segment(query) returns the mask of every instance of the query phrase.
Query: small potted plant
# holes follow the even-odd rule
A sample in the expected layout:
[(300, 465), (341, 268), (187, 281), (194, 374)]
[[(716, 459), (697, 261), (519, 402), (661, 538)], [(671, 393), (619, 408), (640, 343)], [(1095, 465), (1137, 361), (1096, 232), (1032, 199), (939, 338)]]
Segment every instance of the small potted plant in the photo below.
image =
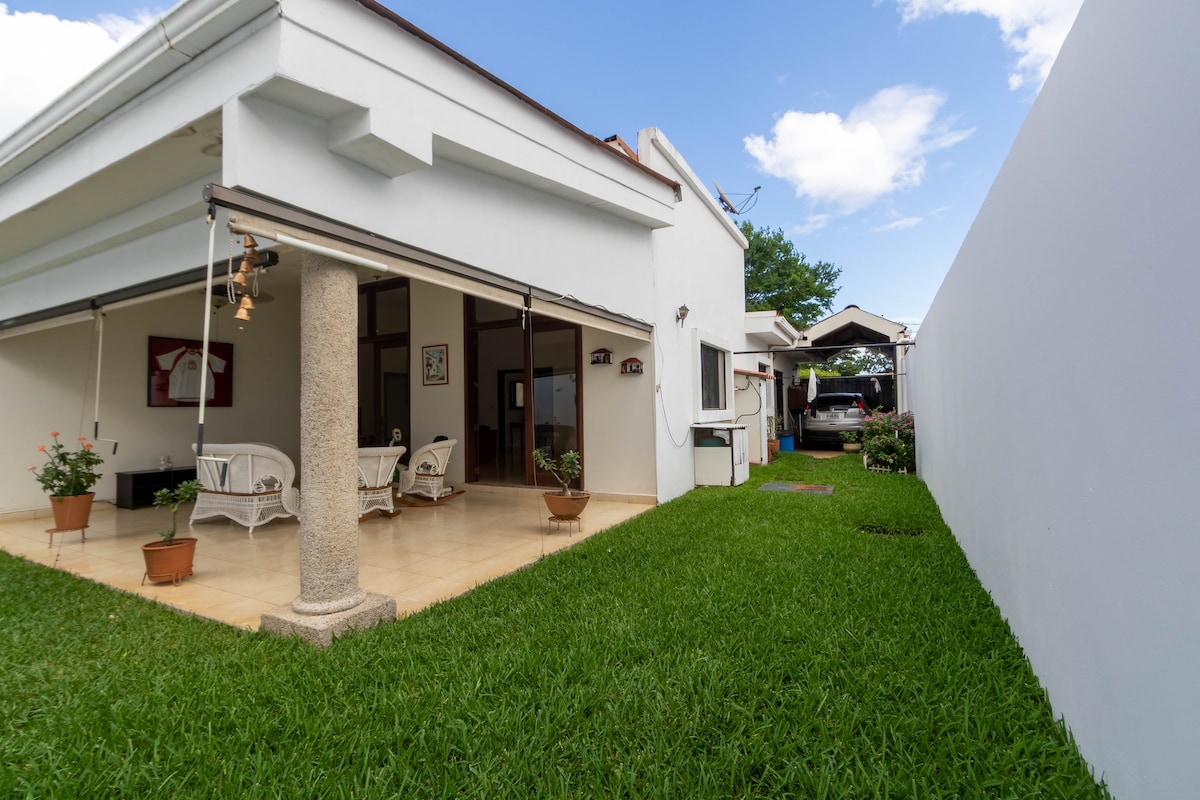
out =
[(58, 441), (59, 431), (52, 431), (50, 435), (55, 440), (51, 446), (39, 445), (38, 451), (47, 455), (48, 461), (40, 472), (34, 465), (28, 468), (49, 495), (56, 526), (46, 532), (51, 534), (62, 531), (75, 530), (83, 531), (88, 525), (94, 494), (91, 489), (102, 475), (94, 470), (104, 462), (84, 436), (78, 438), (79, 450), (72, 452), (66, 450), (66, 446)]
[(777, 415), (772, 415), (768, 419), (767, 443), (768, 457), (768, 461), (775, 460), (780, 450), (780, 443), (778, 437), (778, 432), (781, 426), (781, 418)]
[(543, 496), (551, 515), (552, 519), (560, 521), (577, 520), (590, 499), (590, 493), (572, 489), (569, 484), (580, 477), (582, 467), (579, 453), (573, 450), (564, 452), (556, 458), (552, 457), (546, 449), (538, 448), (533, 451), (532, 455), (537, 468), (549, 473), (557, 480), (562, 488), (556, 492), (544, 492)]
[(862, 451), (862, 432), (858, 430), (847, 430), (840, 432), (840, 437), (843, 443), (843, 451), (847, 453), (856, 453)]
[(177, 537), (177, 514), (181, 504), (194, 501), (202, 489), (202, 485), (197, 479), (179, 483), (174, 489), (163, 488), (155, 492), (152, 503), (156, 507), (167, 507), (171, 512), (171, 528), (160, 532), (160, 540), (142, 545), (146, 569), (142, 583), (148, 579), (154, 583), (169, 581), (178, 586), (183, 578), (192, 574), (194, 553), (197, 540), (193, 537)]

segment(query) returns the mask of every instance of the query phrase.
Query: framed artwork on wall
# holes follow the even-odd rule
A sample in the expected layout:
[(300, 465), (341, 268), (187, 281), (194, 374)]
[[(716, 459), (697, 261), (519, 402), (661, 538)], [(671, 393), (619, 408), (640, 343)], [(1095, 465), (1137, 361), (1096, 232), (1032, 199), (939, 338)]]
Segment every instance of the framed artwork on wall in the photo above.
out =
[(199, 406), (202, 377), (207, 371), (205, 407), (232, 407), (233, 344), (210, 341), (207, 366), (203, 364), (202, 341), (151, 336), (149, 342), (147, 406), (154, 407)]
[(422, 385), (448, 385), (448, 345), (442, 344), (422, 347)]

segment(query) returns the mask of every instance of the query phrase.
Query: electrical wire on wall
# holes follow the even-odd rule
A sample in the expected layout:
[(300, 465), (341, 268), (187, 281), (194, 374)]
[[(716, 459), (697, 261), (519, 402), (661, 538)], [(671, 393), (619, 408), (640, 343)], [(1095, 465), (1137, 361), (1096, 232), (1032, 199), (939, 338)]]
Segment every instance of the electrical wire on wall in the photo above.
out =
[(750, 378), (746, 376), (746, 386), (740, 388), (742, 391), (749, 389), (753, 390), (758, 398), (758, 407), (752, 411), (737, 416), (734, 421), (736, 423), (741, 419), (745, 417), (755, 416), (759, 414), (763, 407), (763, 399), (761, 393)]
[(663, 420), (672, 444), (678, 449), (682, 449), (688, 445), (686, 434), (682, 444), (676, 440), (670, 426), (669, 416), (663, 395), (661, 378), (662, 366), (665, 361), (658, 335), (657, 324), (652, 334), (656, 347), (656, 355), (657, 359), (655, 372), (656, 386), (656, 391), (663, 414)]

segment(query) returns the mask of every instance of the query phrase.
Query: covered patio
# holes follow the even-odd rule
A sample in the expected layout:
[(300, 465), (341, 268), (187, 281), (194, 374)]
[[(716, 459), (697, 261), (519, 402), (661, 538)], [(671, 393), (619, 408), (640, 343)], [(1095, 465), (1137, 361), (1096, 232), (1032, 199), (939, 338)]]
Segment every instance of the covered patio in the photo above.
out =
[[(185, 522), (191, 506), (180, 508), (180, 534), (198, 538), (194, 574), (178, 585), (141, 583), (144, 565), (140, 547), (170, 523), (167, 510), (153, 508), (119, 509), (108, 503), (96, 503), (84, 543), (76, 532), (55, 535), (52, 548), (45, 530), (53, 524), (48, 511), (0, 516), (0, 550), (239, 628), (258, 631), (261, 614), (295, 599), (300, 589), (299, 523), (295, 519), (277, 520), (256, 529), (251, 537), (244, 526), (225, 521), (199, 522), (189, 530)], [(648, 509), (650, 505), (593, 497), (579, 526), (573, 531), (548, 529), (546, 511), (539, 490), (475, 485), (452, 502), (433, 507), (404, 508), (398, 517), (370, 519), (358, 525), (359, 586), (369, 592), (396, 598), (398, 616), (410, 614), (541, 559)]]

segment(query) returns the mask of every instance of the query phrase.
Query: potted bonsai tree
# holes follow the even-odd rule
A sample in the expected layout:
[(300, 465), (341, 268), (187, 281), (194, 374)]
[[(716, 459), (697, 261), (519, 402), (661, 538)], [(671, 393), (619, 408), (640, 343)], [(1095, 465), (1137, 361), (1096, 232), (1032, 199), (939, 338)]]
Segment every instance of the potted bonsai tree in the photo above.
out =
[(579, 490), (573, 490), (570, 486), (571, 481), (578, 479), (581, 473), (581, 462), (579, 453), (573, 450), (564, 452), (556, 458), (550, 456), (549, 451), (543, 448), (533, 450), (532, 457), (538, 469), (548, 472), (557, 480), (561, 487), (560, 491), (543, 493), (544, 499), (553, 519), (559, 521), (572, 521), (577, 520), (590, 499), (590, 493)]
[(181, 504), (194, 501), (202, 489), (202, 485), (197, 479), (179, 483), (174, 489), (163, 488), (154, 493), (153, 506), (166, 507), (171, 511), (171, 527), (160, 532), (160, 540), (142, 545), (146, 569), (142, 583), (148, 579), (153, 583), (169, 581), (178, 586), (183, 578), (193, 573), (194, 552), (197, 540), (193, 537), (177, 537), (177, 514)]
[(78, 438), (79, 448), (76, 452), (65, 451), (67, 446), (58, 441), (59, 431), (52, 431), (53, 445), (38, 445), (38, 451), (47, 455), (48, 460), (40, 472), (33, 465), (28, 468), (49, 495), (56, 527), (47, 530), (52, 535), (60, 531), (81, 530), (81, 539), (85, 539), (84, 531), (88, 525), (94, 496), (92, 488), (102, 475), (94, 469), (104, 462), (84, 436)]

